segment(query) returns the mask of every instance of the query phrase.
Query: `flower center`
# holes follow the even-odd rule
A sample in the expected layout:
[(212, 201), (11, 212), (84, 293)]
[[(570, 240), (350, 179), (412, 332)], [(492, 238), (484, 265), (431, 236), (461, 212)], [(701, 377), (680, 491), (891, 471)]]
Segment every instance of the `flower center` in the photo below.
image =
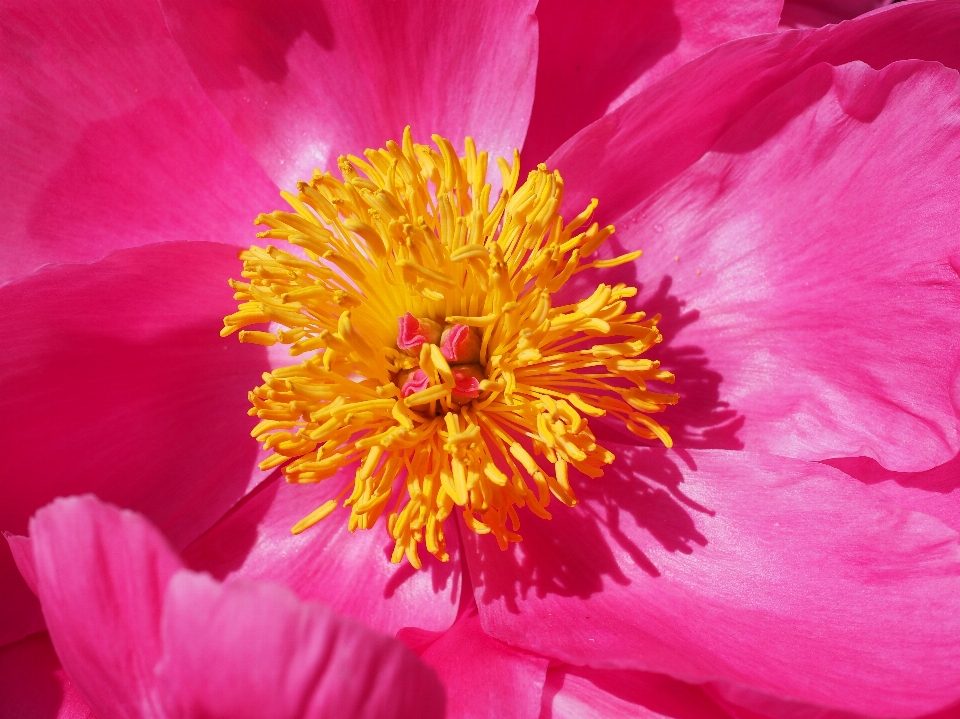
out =
[[(342, 181), (319, 171), (294, 194), (280, 193), (294, 211), (260, 215), (255, 222), (270, 228), (257, 236), (286, 241), (297, 248), (255, 247), (241, 253), (244, 281), (231, 281), (240, 310), (225, 318), (223, 336), (250, 325), (273, 324), (277, 331), (242, 330), (240, 341), (266, 345), (285, 343), (303, 361), (264, 375), (265, 382), (250, 393), (253, 414), (261, 420), (252, 433), (272, 453), (260, 467), (281, 467), (289, 483), (339, 482), (342, 491), (292, 528), (298, 534), (330, 514), (341, 503), (350, 509), (349, 529), (371, 529), (382, 514), (395, 545), (392, 559), (420, 567), (419, 546), (446, 561), (444, 524), (456, 507), (471, 531), (493, 534), (502, 548), (517, 540), (522, 507), (547, 520), (551, 496), (572, 507), (577, 501), (569, 480), (570, 469), (598, 478), (615, 456), (597, 443), (588, 421), (607, 416), (641, 437), (672, 445), (668, 432), (649, 416), (676, 402), (678, 396), (649, 390), (648, 381), (672, 382), (674, 376), (640, 355), (661, 339), (656, 318), (626, 309), (637, 289), (621, 284), (599, 284), (589, 297), (557, 307), (552, 298), (573, 275), (588, 269), (615, 267), (639, 257), (639, 250), (613, 259), (590, 259), (614, 230), (589, 223), (597, 200), (568, 223), (558, 214), (563, 192), (561, 176), (541, 165), (519, 186), (519, 152), (510, 163), (499, 158), (503, 189), (491, 208), (486, 155), (468, 138), (461, 158), (448, 140), (433, 135), (436, 147), (414, 144), (408, 127), (401, 143), (339, 159)], [(356, 464), (352, 477), (340, 470)]]

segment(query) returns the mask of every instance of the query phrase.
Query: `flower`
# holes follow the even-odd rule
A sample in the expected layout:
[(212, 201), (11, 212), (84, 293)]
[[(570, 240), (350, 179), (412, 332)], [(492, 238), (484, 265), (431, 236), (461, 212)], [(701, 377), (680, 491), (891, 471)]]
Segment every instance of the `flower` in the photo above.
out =
[[(438, 671), (454, 717), (494, 710), (509, 715), (601, 713), (781, 717), (831, 710), (906, 718), (940, 710), (957, 700), (957, 387), (956, 95), (958, 5), (946, 1), (901, 3), (836, 26), (723, 41), (775, 28), (778, 7), (682, 3), (597, 14), (594, 6), (530, 6), (481, 4), (451, 10), (346, 4), (317, 9), (165, 3), (166, 21), (147, 5), (6, 14), (16, 72), (3, 80), (19, 111), (11, 136), (19, 182), (3, 195), (12, 239), (2, 300), (4, 336), (22, 338), (3, 359), (8, 476), (19, 477), (0, 505), (2, 528), (23, 534), (27, 517), (57, 494), (88, 492), (147, 514), (191, 566), (218, 577), (276, 581), (405, 641)], [(658, 315), (663, 341), (646, 354), (675, 375), (679, 402), (661, 415), (675, 449), (658, 449), (599, 419), (589, 425), (598, 442), (619, 457), (598, 481), (570, 478), (579, 504), (524, 523), (523, 540), (502, 551), (492, 537), (447, 531), (448, 563), (424, 556), (422, 570), (396, 569), (387, 561), (395, 543), (376, 531), (352, 533), (335, 515), (292, 538), (290, 526), (337, 495), (328, 484), (292, 487), (257, 472), (244, 395), (263, 372), (290, 362), (271, 347), (222, 342), (212, 334), (232, 308), (222, 293), (249, 219), (276, 207), (276, 183), (287, 188), (341, 154), (379, 147), (408, 125), (459, 142), (470, 134), (495, 157), (521, 147), (528, 170), (541, 161), (563, 176), (565, 218), (599, 198), (597, 221), (618, 228), (598, 257), (645, 251), (637, 263), (582, 273), (564, 285), (573, 302), (603, 283), (639, 287), (634, 306)], [(43, 628), (26, 587), (5, 579), (4, 638)], [(4, 666), (42, 652), (29, 638), (3, 649)], [(209, 43), (209, 27), (221, 28), (229, 41)], [(65, 264), (24, 274), (50, 259)]]
[(99, 718), (212, 716), (253, 717), (443, 717), (445, 695), (434, 674), (396, 640), (379, 636), (317, 604), (300, 602), (291, 591), (279, 586), (243, 580), (222, 585), (207, 576), (186, 569), (158, 531), (139, 514), (119, 510), (88, 496), (57, 500), (37, 513), (30, 523), (30, 538), (10, 538), (17, 562), (39, 596), (57, 654), (80, 695)]

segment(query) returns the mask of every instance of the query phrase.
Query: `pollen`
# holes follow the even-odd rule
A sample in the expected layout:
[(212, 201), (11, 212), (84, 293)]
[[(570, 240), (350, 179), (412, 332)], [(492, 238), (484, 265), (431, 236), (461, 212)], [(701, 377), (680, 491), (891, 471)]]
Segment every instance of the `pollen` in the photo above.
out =
[(279, 468), (290, 483), (334, 482), (338, 494), (298, 522), (291, 531), (301, 533), (342, 506), (349, 509), (349, 530), (370, 529), (381, 519), (394, 544), (392, 560), (421, 567), (420, 548), (446, 562), (448, 520), (456, 511), (470, 531), (493, 535), (502, 549), (520, 540), (521, 509), (548, 520), (552, 498), (572, 507), (578, 502), (570, 479), (577, 473), (597, 479), (616, 456), (598, 443), (590, 422), (616, 422), (643, 439), (672, 444), (668, 430), (651, 417), (677, 401), (677, 394), (655, 391), (649, 383), (673, 383), (673, 375), (642, 354), (661, 341), (657, 318), (627, 308), (637, 288), (611, 281), (574, 297), (564, 285), (581, 271), (613, 268), (639, 258), (639, 251), (601, 260), (595, 255), (615, 229), (591, 221), (597, 200), (567, 223), (560, 214), (564, 186), (560, 174), (541, 164), (520, 184), (520, 156), (497, 160), (502, 188), (493, 202), (486, 155), (467, 137), (462, 156), (447, 139), (433, 135), (433, 145), (414, 144), (408, 127), (400, 143), (338, 159), (340, 178), (318, 171), (294, 193), (280, 193), (291, 209), (257, 216), (261, 238), (286, 242), (242, 251), (242, 281), (230, 280), (240, 308), (224, 320), (223, 336), (239, 331), (240, 342), (288, 345), (293, 364), (269, 372), (249, 396), (258, 423), (251, 434), (271, 453), (260, 468)]

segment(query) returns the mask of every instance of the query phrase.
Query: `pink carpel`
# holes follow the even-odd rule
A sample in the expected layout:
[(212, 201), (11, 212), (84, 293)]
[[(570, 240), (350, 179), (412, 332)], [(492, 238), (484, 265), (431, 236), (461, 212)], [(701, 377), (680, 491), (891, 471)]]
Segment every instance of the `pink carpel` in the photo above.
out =
[(439, 324), (429, 319), (419, 319), (408, 312), (398, 318), (398, 331), (397, 346), (399, 350), (414, 354), (418, 353), (424, 343), (436, 344), (440, 340), (441, 330)]
[(466, 402), (479, 396), (480, 390), (480, 380), (483, 379), (483, 370), (477, 365), (459, 365), (451, 368), (455, 383), (452, 393), (453, 399), (461, 403)]
[(423, 390), (429, 388), (429, 379), (425, 372), (421, 369), (417, 368), (410, 373), (402, 383), (401, 388), (401, 396), (405, 398), (415, 393)]
[(451, 363), (473, 363), (479, 361), (480, 347), (480, 339), (475, 331), (465, 324), (454, 324), (443, 331), (441, 339), (441, 352), (446, 360)]

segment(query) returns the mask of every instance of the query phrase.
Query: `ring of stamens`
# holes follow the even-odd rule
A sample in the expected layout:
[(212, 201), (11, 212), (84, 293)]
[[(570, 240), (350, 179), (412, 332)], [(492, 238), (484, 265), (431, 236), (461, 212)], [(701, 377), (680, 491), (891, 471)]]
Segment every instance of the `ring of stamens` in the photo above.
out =
[[(386, 512), (386, 526), (395, 544), (393, 559), (420, 567), (419, 546), (446, 561), (444, 522), (458, 506), (469, 529), (494, 536), (502, 548), (519, 539), (520, 508), (548, 520), (551, 495), (569, 506), (577, 502), (569, 480), (570, 468), (596, 478), (615, 456), (597, 443), (588, 421), (605, 416), (623, 423), (633, 434), (672, 445), (668, 431), (649, 416), (676, 402), (677, 395), (648, 389), (648, 381), (673, 382), (673, 375), (641, 355), (661, 339), (656, 318), (626, 309), (637, 289), (621, 284), (602, 284), (579, 302), (554, 307), (552, 297), (574, 275), (590, 268), (610, 268), (636, 259), (638, 251), (611, 259), (590, 259), (614, 230), (589, 223), (597, 200), (566, 224), (558, 213), (564, 192), (561, 176), (541, 165), (519, 186), (519, 152), (510, 163), (498, 158), (503, 190), (491, 208), (486, 155), (467, 137), (463, 158), (444, 137), (432, 136), (436, 147), (414, 144), (408, 127), (401, 143), (339, 159), (342, 181), (318, 170), (310, 182), (300, 182), (298, 194), (281, 193), (293, 210), (260, 215), (255, 222), (270, 228), (257, 236), (287, 241), (297, 248), (253, 247), (241, 253), (244, 281), (230, 281), (240, 308), (225, 319), (223, 334), (271, 322), (277, 331), (241, 330), (240, 341), (265, 345), (284, 343), (301, 362), (264, 374), (264, 383), (250, 393), (251, 413), (261, 420), (252, 433), (272, 454), (260, 467), (281, 467), (289, 483), (342, 482), (341, 492), (292, 527), (296, 534), (325, 518), (341, 503), (350, 509), (349, 530), (368, 529)], [(341, 471), (356, 464), (352, 478)]]

